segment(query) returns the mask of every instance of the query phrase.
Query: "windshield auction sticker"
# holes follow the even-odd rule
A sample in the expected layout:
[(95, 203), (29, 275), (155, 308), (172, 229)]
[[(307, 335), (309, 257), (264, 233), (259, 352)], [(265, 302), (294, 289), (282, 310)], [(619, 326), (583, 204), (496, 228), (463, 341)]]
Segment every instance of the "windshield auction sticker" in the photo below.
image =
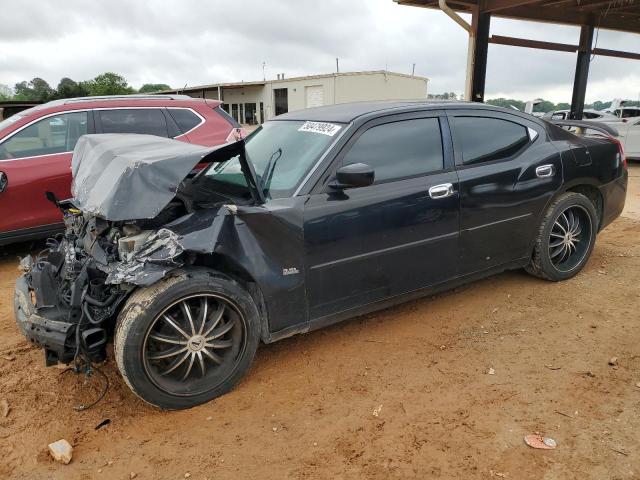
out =
[(334, 136), (341, 128), (341, 126), (335, 124), (323, 122), (306, 121), (297, 131), (316, 133), (330, 136)]

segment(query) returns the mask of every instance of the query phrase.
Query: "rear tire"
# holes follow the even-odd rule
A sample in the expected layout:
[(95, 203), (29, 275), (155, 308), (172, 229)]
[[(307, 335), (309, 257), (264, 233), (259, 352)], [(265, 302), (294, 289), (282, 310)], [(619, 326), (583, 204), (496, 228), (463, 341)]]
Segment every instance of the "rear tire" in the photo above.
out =
[(552, 281), (559, 281), (571, 278), (581, 271), (588, 260), (593, 250), (598, 228), (598, 217), (595, 207), (588, 198), (581, 194), (573, 192), (568, 192), (559, 196), (548, 209), (541, 223), (536, 240), (530, 265), (525, 268), (527, 272), (535, 276)]
[(114, 339), (114, 348), (117, 365), (125, 381), (134, 393), (146, 402), (163, 409), (185, 409), (207, 402), (230, 391), (249, 370), (259, 343), (260, 324), (258, 311), (250, 295), (235, 281), (211, 270), (198, 268), (175, 272), (152, 286), (138, 289), (128, 300), (118, 317)]

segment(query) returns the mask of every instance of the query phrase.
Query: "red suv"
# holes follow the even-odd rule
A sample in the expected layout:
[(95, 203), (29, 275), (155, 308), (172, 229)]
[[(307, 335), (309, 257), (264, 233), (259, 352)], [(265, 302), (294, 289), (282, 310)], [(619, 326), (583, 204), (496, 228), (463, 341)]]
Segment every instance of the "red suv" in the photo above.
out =
[(63, 228), (60, 211), (45, 197), (45, 191), (51, 191), (60, 199), (70, 198), (72, 153), (79, 136), (90, 133), (132, 133), (157, 135), (205, 146), (213, 146), (236, 140), (245, 134), (239, 124), (220, 107), (221, 102), (215, 100), (197, 99), (181, 95), (132, 95), (122, 96), (77, 98), (52, 101), (21, 112), (0, 122), (0, 245), (47, 236)]

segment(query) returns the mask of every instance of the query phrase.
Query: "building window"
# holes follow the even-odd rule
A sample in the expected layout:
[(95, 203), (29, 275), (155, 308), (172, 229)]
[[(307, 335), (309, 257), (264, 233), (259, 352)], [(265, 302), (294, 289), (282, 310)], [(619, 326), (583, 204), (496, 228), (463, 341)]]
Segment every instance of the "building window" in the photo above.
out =
[(231, 115), (234, 119), (235, 120), (240, 123), (239, 121), (238, 110), (238, 104), (231, 104)]
[(279, 88), (273, 90), (274, 96), (275, 112), (275, 116), (286, 113), (288, 112), (288, 88)]
[(254, 125), (258, 123), (257, 120), (256, 103), (244, 103), (245, 114), (244, 119), (244, 123), (250, 125)]

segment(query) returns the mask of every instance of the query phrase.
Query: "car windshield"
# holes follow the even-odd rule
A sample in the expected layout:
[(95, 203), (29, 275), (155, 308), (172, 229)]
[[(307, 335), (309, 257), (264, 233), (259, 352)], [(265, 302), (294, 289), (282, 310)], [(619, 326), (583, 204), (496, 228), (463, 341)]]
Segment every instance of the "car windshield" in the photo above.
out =
[[(259, 185), (267, 198), (283, 198), (292, 194), (344, 125), (322, 122), (288, 121), (271, 121), (261, 126), (246, 139), (246, 148), (247, 160), (254, 168)], [(246, 187), (246, 181), (242, 173), (239, 160), (237, 156), (227, 161), (215, 165), (204, 174), (210, 180)]]

